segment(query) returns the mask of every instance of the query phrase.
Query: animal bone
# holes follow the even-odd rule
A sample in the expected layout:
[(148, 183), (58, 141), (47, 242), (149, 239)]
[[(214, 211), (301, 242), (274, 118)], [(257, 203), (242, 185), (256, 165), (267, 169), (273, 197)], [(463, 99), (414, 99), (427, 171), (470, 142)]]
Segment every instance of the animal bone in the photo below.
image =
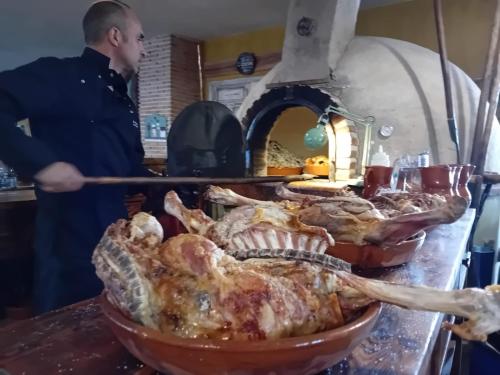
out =
[[(246, 205), (235, 208), (218, 221), (214, 221), (206, 216), (201, 210), (190, 210), (185, 208), (175, 192), (171, 191), (166, 194), (164, 207), (166, 212), (178, 218), (191, 233), (203, 235), (212, 240), (219, 246), (225, 249), (239, 249), (246, 248), (251, 249), (259, 247), (266, 248), (289, 248), (297, 250), (310, 251), (324, 253), (329, 246), (333, 246), (335, 242), (330, 234), (323, 228), (307, 225), (299, 221), (296, 215), (276, 204), (271, 203)], [(228, 200), (233, 198), (232, 194), (227, 194)]]

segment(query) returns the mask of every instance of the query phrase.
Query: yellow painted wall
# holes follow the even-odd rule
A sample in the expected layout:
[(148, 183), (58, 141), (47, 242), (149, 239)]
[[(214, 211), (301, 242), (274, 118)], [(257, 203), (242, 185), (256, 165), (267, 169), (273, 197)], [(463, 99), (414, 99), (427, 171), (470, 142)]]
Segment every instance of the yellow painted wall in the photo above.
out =
[(211, 39), (205, 42), (204, 47), (204, 57), (206, 63), (212, 63), (227, 60), (235, 60), (240, 53), (246, 51), (255, 53), (256, 55), (272, 53), (281, 51), (284, 38), (284, 28), (280, 26), (278, 27), (268, 28), (251, 32)]
[[(251, 52), (258, 56), (276, 53), (281, 51), (284, 39), (284, 27), (278, 26), (241, 34), (237, 34), (208, 40), (203, 43), (203, 53), (204, 63), (209, 65), (213, 63), (230, 62), (235, 62), (240, 53), (245, 52)], [(206, 83), (215, 80), (230, 79), (235, 78), (248, 77), (238, 73), (236, 68), (229, 72), (218, 76), (205, 82)], [(260, 68), (258, 62), (254, 75), (264, 75), (267, 71)]]
[(318, 155), (328, 155), (328, 147), (325, 145), (322, 149), (312, 150), (308, 149), (305, 147), (303, 142), (306, 131), (315, 126), (319, 117), (311, 110), (305, 107), (296, 107), (294, 108), (290, 108), (283, 112), (277, 120), (272, 130), (271, 129), (270, 139), (277, 141), (280, 143), (291, 152), (299, 157), (305, 158)]
[[(482, 78), (495, 10), (495, 0), (443, 0), (443, 15), (445, 27), (448, 58), (474, 79)], [(359, 12), (356, 34), (361, 35), (380, 36), (404, 40), (438, 51), (433, 6), (433, 0), (415, 0), (399, 3), (388, 6), (363, 10)]]
[[(449, 58), (474, 79), (482, 77), (488, 47), (495, 9), (495, 0), (443, 0), (443, 9)], [(433, 0), (415, 0), (382, 7), (368, 9), (359, 11), (356, 34), (388, 37), (408, 41), (437, 51), (437, 41), (433, 9)], [(280, 52), (282, 48), (284, 37), (284, 27), (279, 26), (251, 32), (210, 39), (203, 43), (205, 62), (209, 64), (225, 61), (235, 61), (240, 52), (249, 51), (259, 55)], [(236, 70), (232, 73), (223, 75), (216, 79), (223, 79), (241, 77)], [(257, 68), (257, 75), (265, 73)]]

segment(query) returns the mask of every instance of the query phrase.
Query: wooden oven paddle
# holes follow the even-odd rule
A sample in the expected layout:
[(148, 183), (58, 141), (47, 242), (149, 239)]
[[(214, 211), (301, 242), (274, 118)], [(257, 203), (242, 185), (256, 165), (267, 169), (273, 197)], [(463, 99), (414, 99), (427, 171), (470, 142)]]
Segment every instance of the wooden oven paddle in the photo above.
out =
[(275, 176), (249, 177), (231, 178), (209, 177), (85, 177), (85, 183), (95, 185), (140, 185), (163, 184), (167, 185), (190, 184), (196, 184), (200, 185), (211, 184), (249, 184), (258, 183), (302, 181), (311, 180), (317, 176), (306, 174), (301, 175)]

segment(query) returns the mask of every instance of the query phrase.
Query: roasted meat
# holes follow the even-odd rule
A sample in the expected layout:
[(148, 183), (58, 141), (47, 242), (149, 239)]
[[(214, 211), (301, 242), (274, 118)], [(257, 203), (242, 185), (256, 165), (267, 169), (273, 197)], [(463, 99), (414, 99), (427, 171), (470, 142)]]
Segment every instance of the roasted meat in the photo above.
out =
[(230, 211), (219, 220), (215, 221), (208, 217), (200, 210), (191, 210), (184, 207), (180, 199), (174, 191), (170, 191), (165, 195), (164, 207), (165, 211), (179, 219), (190, 233), (203, 235), (225, 249), (284, 248), (307, 251), (317, 251), (324, 253), (327, 248), (334, 245), (334, 241), (331, 235), (324, 228), (303, 224), (292, 211), (286, 209), (281, 206), (266, 202), (261, 204), (255, 203), (238, 207)]
[(134, 225), (122, 220), (110, 226), (94, 253), (93, 259), (98, 275), (104, 282), (110, 301), (135, 320), (151, 327), (183, 337), (192, 338), (198, 337), (243, 340), (255, 340), (302, 335), (329, 329), (344, 324), (345, 320), (336, 291), (338, 287), (337, 277), (319, 266), (277, 259), (271, 260), (254, 259), (242, 262), (226, 254), (211, 241), (201, 235), (187, 234), (179, 235), (156, 247), (149, 247), (145, 239), (131, 237)]
[[(468, 289), (448, 292), (425, 287), (407, 286), (361, 278), (350, 273), (345, 263), (327, 256), (308, 252), (259, 249), (254, 251), (242, 250), (231, 252), (235, 257), (218, 248), (215, 243), (200, 235), (181, 234), (160, 245), (161, 234), (155, 219), (145, 213), (129, 222), (121, 220), (109, 227), (93, 254), (93, 261), (98, 275), (104, 282), (109, 300), (131, 318), (145, 325), (186, 338), (197, 337), (242, 340), (258, 340), (303, 335), (333, 328), (345, 323), (357, 309), (377, 300), (413, 309), (446, 312), (470, 319), (459, 326), (446, 326), (466, 339), (485, 340), (487, 335), (500, 329), (500, 288), (496, 286), (480, 289)], [(269, 259), (255, 259), (271, 257), (297, 258), (297, 260)]]
[[(365, 211), (361, 214), (357, 215), (345, 209), (345, 205), (330, 201), (316, 201), (308, 207), (301, 210), (298, 215), (299, 219), (306, 224), (319, 226), (327, 229), (337, 241), (350, 242), (357, 244), (363, 244), (367, 242), (380, 245), (396, 244), (407, 239), (416, 234), (421, 230), (439, 224), (452, 223), (462, 216), (467, 207), (467, 203), (462, 197), (451, 197), (447, 199), (447, 204), (437, 209), (409, 214), (403, 214), (389, 218), (380, 218), (378, 210), (373, 209), (369, 212)], [(378, 214), (369, 217), (376, 210)]]
[(462, 216), (468, 206), (466, 200), (460, 197), (449, 197), (445, 199), (445, 204), (437, 204), (428, 210), (414, 213), (402, 213), (398, 215), (386, 216), (372, 202), (358, 197), (348, 196), (342, 196), (324, 197), (294, 193), (280, 185), (277, 189), (277, 194), (286, 200), (282, 202), (263, 202), (243, 197), (227, 189), (217, 189), (217, 194), (211, 192), (211, 189), (207, 195), (208, 199), (225, 204), (240, 205), (265, 204), (288, 210), (296, 214), (300, 222), (309, 225), (325, 228), (339, 242), (350, 242), (361, 245), (367, 242), (382, 245), (396, 244), (411, 237), (423, 229), (435, 225), (453, 222)]
[(370, 200), (375, 206), (379, 210), (387, 217), (391, 217), (398, 216), (402, 214), (412, 213), (416, 213), (424, 211), (428, 211), (440, 208), (447, 204), (446, 198), (437, 194), (430, 194), (422, 192), (415, 193), (403, 192), (398, 193), (386, 193), (372, 197)]

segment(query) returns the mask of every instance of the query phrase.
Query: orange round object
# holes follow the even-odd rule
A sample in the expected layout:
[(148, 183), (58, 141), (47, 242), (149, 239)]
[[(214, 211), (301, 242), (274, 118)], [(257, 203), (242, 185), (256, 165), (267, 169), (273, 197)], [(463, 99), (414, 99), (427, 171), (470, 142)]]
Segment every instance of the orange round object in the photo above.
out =
[(102, 310), (118, 340), (136, 357), (149, 366), (161, 372), (186, 375), (195, 374), (214, 375), (218, 374), (235, 375), (243, 374), (254, 375), (261, 374), (292, 375), (312, 375), (331, 367), (344, 358), (369, 334), (377, 319), (381, 309), (380, 303), (373, 303), (356, 319), (341, 327), (315, 334), (274, 340), (240, 341), (181, 338), (145, 327), (130, 320), (111, 304), (103, 293), (100, 298)]
[(275, 176), (294, 175), (300, 175), (302, 172), (302, 167), (267, 167), (267, 175), (270, 176)]
[(330, 255), (344, 260), (354, 265), (364, 268), (376, 268), (394, 266), (403, 264), (407, 262), (412, 258), (413, 254), (421, 248), (426, 238), (426, 231), (420, 231), (414, 238), (401, 242), (395, 245), (391, 245), (384, 247), (378, 246), (373, 244), (357, 245), (353, 243), (345, 243), (336, 241), (335, 246), (328, 248), (326, 253)]
[(321, 176), (328, 176), (329, 172), (329, 162), (328, 157), (323, 155), (318, 156), (310, 157), (305, 160), (304, 173), (316, 175)]

